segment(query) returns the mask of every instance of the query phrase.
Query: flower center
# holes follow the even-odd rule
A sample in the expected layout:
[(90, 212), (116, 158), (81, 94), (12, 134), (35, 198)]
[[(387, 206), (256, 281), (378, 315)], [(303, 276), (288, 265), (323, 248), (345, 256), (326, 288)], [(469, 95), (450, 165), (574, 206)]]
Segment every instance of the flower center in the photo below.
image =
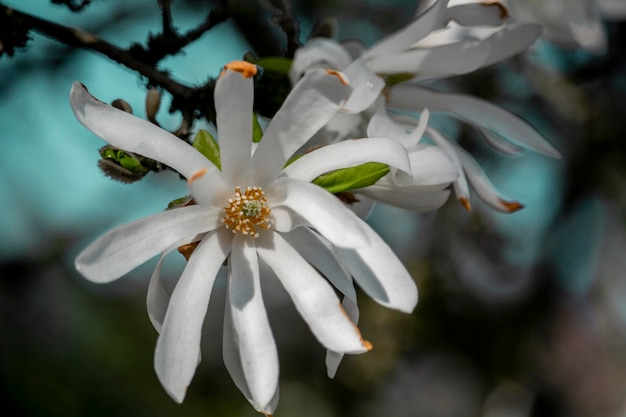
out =
[(267, 204), (267, 200), (263, 191), (260, 187), (247, 187), (244, 193), (242, 193), (240, 187), (236, 187), (234, 196), (228, 199), (228, 206), (224, 206), (225, 214), (222, 220), (226, 228), (230, 229), (234, 233), (240, 232), (245, 235), (251, 235), (256, 238), (259, 236), (256, 228), (266, 229), (270, 229), (269, 218), (271, 210)]

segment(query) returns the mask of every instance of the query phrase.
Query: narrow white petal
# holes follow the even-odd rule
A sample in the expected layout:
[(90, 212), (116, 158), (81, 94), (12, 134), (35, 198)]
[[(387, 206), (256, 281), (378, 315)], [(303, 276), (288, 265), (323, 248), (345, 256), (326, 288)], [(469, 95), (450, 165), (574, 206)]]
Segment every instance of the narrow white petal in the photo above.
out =
[[(367, 232), (356, 215), (352, 212), (337, 198), (320, 187), (305, 181), (289, 178), (281, 178), (272, 184), (266, 192), (272, 211), (273, 228), (280, 232), (290, 232), (293, 228), (304, 225), (311, 227), (336, 246), (345, 247), (360, 247), (368, 245)], [(278, 196), (283, 198), (274, 200)]]
[(457, 148), (452, 140), (446, 137), (435, 129), (430, 126), (426, 128), (425, 134), (430, 138), (443, 150), (453, 163), (458, 173), (458, 177), (453, 184), (453, 188), (458, 200), (460, 201), (467, 210), (470, 210), (470, 191), (461, 160), (457, 152)]
[(560, 158), (560, 153), (551, 145), (531, 126), (518, 116), (484, 100), (469, 96), (457, 94), (437, 92), (405, 83), (400, 86), (391, 89), (388, 106), (392, 108), (421, 111), (424, 107), (436, 112), (440, 111), (449, 112), (457, 117), (470, 123), (479, 125), (494, 131), (515, 143), (526, 148), (551, 157)]
[(494, 134), (485, 128), (478, 125), (473, 125), (480, 134), (481, 137), (491, 148), (509, 156), (516, 156), (521, 154), (525, 149), (503, 139), (499, 136)]
[(381, 101), (377, 109), (375, 114), (371, 116), (367, 129), (367, 137), (385, 137), (393, 139), (399, 142), (409, 151), (417, 146), (422, 137), (429, 120), (430, 114), (429, 110), (425, 108), (421, 112), (418, 120), (411, 116), (405, 115), (400, 115), (401, 119), (397, 117), (392, 118), (387, 110), (385, 102)]
[(343, 71), (353, 89), (351, 96), (343, 107), (341, 111), (353, 113), (359, 113), (369, 108), (379, 96), (385, 85), (384, 80), (375, 74), (360, 58), (354, 61)]
[(232, 346), (237, 352), (251, 403), (258, 411), (268, 413), (274, 412), (268, 408), (278, 388), (279, 365), (276, 347), (265, 309), (261, 292), (259, 267), (255, 245), (252, 238), (237, 234), (234, 238), (232, 250), (229, 260), (229, 280), (227, 308), (232, 326)]
[(458, 179), (459, 173), (457, 166), (452, 161), (444, 150), (436, 146), (421, 144), (409, 152), (409, 157), (411, 164), (411, 168), (412, 180), (411, 185), (416, 186), (423, 186), (442, 185), (441, 189)]
[(201, 240), (204, 235), (198, 235), (191, 238), (187, 238), (180, 240), (172, 245), (162, 252), (161, 256), (151, 276), (146, 297), (146, 301), (147, 311), (152, 324), (156, 331), (160, 332), (169, 302), (170, 297), (164, 287), (161, 277), (161, 271), (163, 262), (166, 256), (172, 251), (183, 245)]
[(302, 156), (285, 168), (284, 173), (288, 176), (306, 181), (312, 181), (320, 175), (341, 168), (347, 168), (370, 162), (377, 162), (389, 165), (407, 173), (411, 171), (410, 163), (405, 148), (397, 141), (385, 138), (365, 138), (363, 139), (348, 140), (319, 148)]
[(330, 244), (309, 228), (304, 227), (300, 227), (282, 235), (287, 242), (308, 262), (322, 273), (334, 286), (340, 292), (351, 299), (356, 300), (356, 293), (352, 283), (352, 279), (347, 271), (338, 261), (334, 248)]
[(343, 353), (363, 353), (371, 347), (368, 342), (363, 340), (357, 328), (342, 308), (340, 302), (331, 285), (310, 265), (277, 233), (264, 233), (259, 239), (257, 250), (260, 258), (274, 271), (293, 301), (297, 309), (321, 344), (328, 349)]
[(76, 259), (75, 264), (77, 270), (89, 280), (100, 283), (110, 282), (120, 277), (164, 250), (173, 243), (186, 237), (212, 230), (220, 226), (218, 210), (201, 206), (190, 206), (170, 210), (160, 213), (117, 227), (100, 237), (81, 252)]
[(252, 141), (253, 93), (253, 77), (245, 76), (240, 72), (226, 68), (216, 83), (214, 96), (217, 115), (217, 124), (222, 172), (226, 181), (231, 184), (247, 186), (249, 179), (249, 169)]
[(168, 307), (170, 296), (164, 288), (161, 278), (161, 271), (163, 262), (167, 254), (176, 247), (172, 247), (163, 252), (151, 276), (146, 297), (146, 303), (148, 315), (153, 326), (158, 334), (161, 330), (163, 321)]
[[(344, 354), (336, 352), (329, 350), (327, 350), (325, 362), (327, 369), (327, 373), (328, 377), (332, 379), (336, 374), (336, 372), (343, 358)], [(350, 319), (356, 324), (358, 323), (359, 315), (359, 311), (358, 306), (355, 299), (351, 299), (345, 296), (342, 302), (342, 306), (344, 310)]]
[(450, 194), (449, 190), (434, 190), (427, 187), (426, 189), (409, 187), (396, 189), (386, 188), (380, 188), (376, 186), (363, 189), (360, 193), (369, 198), (386, 204), (405, 209), (418, 212), (429, 211), (440, 208), (447, 200)]
[(307, 70), (315, 68), (342, 70), (349, 66), (352, 59), (346, 49), (334, 39), (324, 38), (314, 38), (309, 41), (303, 46), (296, 50), (289, 73), (290, 80), (294, 86), (297, 83)]
[(157, 343), (155, 353), (154, 364), (157, 375), (163, 386), (170, 396), (177, 402), (182, 402), (199, 361), (202, 324), (204, 320), (215, 278), (229, 252), (233, 235), (230, 231), (222, 228), (207, 235), (193, 253), (172, 294), (169, 305)]
[(106, 104), (92, 97), (82, 83), (74, 82), (70, 94), (70, 102), (75, 115), (79, 122), (105, 141), (114, 146), (161, 162), (179, 172), (184, 177), (188, 178), (197, 170), (211, 166), (210, 161), (195, 149), (179, 138), (149, 122)]
[(464, 26), (499, 26), (503, 24), (508, 20), (509, 16), (508, 10), (500, 2), (496, 1), (491, 3), (472, 3), (455, 5), (447, 9), (447, 13), (449, 17)]
[[(254, 405), (253, 398), (247, 383), (242, 364), (242, 361), (235, 335), (231, 310), (230, 305), (226, 303), (224, 316), (223, 339), (222, 352), (225, 365), (234, 383), (249, 402)], [(279, 397), (279, 387), (277, 384), (276, 390), (272, 399), (265, 409), (258, 409), (256, 410), (271, 417), (277, 406)], [(227, 288), (227, 299), (229, 298)]]
[(485, 42), (470, 40), (457, 42), (428, 48), (413, 49), (391, 56), (386, 56), (371, 60), (368, 64), (373, 71), (380, 74), (407, 73), (414, 74), (415, 79), (428, 79), (445, 77), (469, 73), (483, 66), (490, 54), (491, 45)]
[(335, 116), (351, 92), (351, 88), (343, 84), (338, 76), (331, 75), (321, 69), (308, 72), (300, 82), (296, 85), (266, 129), (262, 140), (256, 150), (252, 159), (257, 185), (262, 187), (279, 176), (280, 172), (291, 155), (304, 144), (331, 119)]
[(353, 249), (336, 248), (341, 261), (351, 273), (354, 279), (365, 292), (377, 302), (382, 305), (408, 313), (412, 312), (417, 303), (418, 297), (417, 288), (410, 274), (388, 245), (364, 222), (359, 219), (367, 228), (370, 243), (369, 247)]
[(410, 24), (404, 28), (382, 39), (365, 52), (363, 56), (366, 62), (372, 59), (391, 55), (408, 49), (431, 32), (444, 26), (447, 19), (446, 12), (447, 1), (439, 0), (419, 16)]
[(190, 177), (187, 184), (188, 188), (196, 203), (203, 206), (215, 207), (220, 208), (224, 206), (227, 200), (233, 194), (236, 185), (230, 185), (226, 182), (222, 174), (216, 167), (200, 169)]
[(603, 17), (607, 20), (611, 21), (618, 20), (622, 20), (626, 19), (626, 3), (622, 0), (595, 0), (596, 5)]
[(473, 157), (460, 147), (457, 147), (457, 151), (461, 160), (468, 179), (473, 189), (482, 200), (494, 209), (507, 213), (511, 213), (521, 209), (525, 206), (516, 201), (509, 201), (502, 198), (481, 167)]
[(535, 43), (537, 39), (541, 36), (543, 29), (541, 25), (530, 23), (519, 23), (515, 22), (506, 25), (483, 41), (491, 45), (491, 48), (489, 56), (482, 66), (486, 66), (501, 62), (526, 50)]

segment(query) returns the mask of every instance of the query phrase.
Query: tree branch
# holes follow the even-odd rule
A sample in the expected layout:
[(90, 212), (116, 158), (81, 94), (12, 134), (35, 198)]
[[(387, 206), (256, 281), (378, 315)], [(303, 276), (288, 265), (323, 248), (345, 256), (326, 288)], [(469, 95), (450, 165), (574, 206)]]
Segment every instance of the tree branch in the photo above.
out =
[[(180, 110), (188, 123), (191, 117), (196, 117), (203, 115), (209, 120), (213, 120), (215, 112), (213, 100), (213, 94), (214, 80), (210, 79), (205, 85), (195, 88), (187, 86), (171, 78), (168, 72), (156, 69), (153, 63), (146, 62), (135, 54), (133, 48), (126, 50), (120, 48), (102, 39), (95, 35), (77, 28), (71, 28), (17, 11), (0, 4), (0, 15), (11, 16), (12, 19), (17, 19), (35, 31), (69, 46), (95, 51), (137, 72), (148, 79), (149, 84), (160, 87), (169, 92), (173, 97), (171, 111)], [(201, 28), (210, 27), (217, 23), (209, 17), (191, 36), (186, 35), (184, 45), (192, 41), (193, 36), (199, 37), (201, 33)]]

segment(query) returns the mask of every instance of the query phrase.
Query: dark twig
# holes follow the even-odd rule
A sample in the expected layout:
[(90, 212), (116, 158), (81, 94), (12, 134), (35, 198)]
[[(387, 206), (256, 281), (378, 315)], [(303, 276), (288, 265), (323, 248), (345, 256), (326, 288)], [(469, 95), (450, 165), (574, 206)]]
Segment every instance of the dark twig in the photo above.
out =
[(33, 30), (67, 45), (80, 48), (89, 49), (101, 53), (112, 60), (133, 70), (146, 77), (150, 85), (161, 87), (172, 95), (173, 99), (170, 111), (181, 111), (185, 120), (203, 115), (209, 120), (213, 119), (215, 113), (213, 99), (214, 80), (210, 80), (203, 86), (196, 88), (189, 87), (175, 80), (165, 71), (158, 70), (152, 65), (143, 61), (140, 57), (135, 56), (132, 49), (124, 50), (92, 34), (77, 28), (71, 28), (17, 11), (0, 4), (0, 15), (6, 15), (19, 20)]
[(52, 0), (50, 1), (54, 4), (60, 4), (64, 5), (70, 9), (71, 11), (76, 12), (80, 11), (91, 3), (91, 0), (80, 0), (82, 1), (74, 0)]
[(161, 10), (162, 17), (163, 35), (168, 36), (175, 35), (176, 31), (173, 25), (171, 11), (171, 4), (172, 0), (158, 0), (158, 4)]
[(159, 0), (159, 4), (162, 8), (163, 22), (163, 33), (156, 35), (151, 35), (148, 40), (147, 47), (137, 43), (133, 44), (129, 50), (132, 52), (135, 57), (148, 64), (154, 65), (164, 58), (170, 55), (174, 55), (181, 51), (184, 47), (198, 39), (206, 32), (227, 19), (229, 16), (227, 8), (222, 1), (212, 9), (205, 20), (201, 24), (195, 28), (182, 35), (178, 34), (173, 25), (169, 7), (172, 0)]

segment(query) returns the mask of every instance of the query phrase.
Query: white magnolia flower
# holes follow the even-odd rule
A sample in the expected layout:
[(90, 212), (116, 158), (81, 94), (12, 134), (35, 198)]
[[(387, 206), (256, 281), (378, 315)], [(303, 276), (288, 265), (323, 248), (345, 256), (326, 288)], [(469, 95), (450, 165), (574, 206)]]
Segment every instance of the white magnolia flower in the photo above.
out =
[[(580, 48), (592, 53), (605, 53), (607, 46), (607, 36), (603, 24), (603, 19), (610, 20), (621, 20), (626, 18), (626, 2), (620, 0), (501, 0), (511, 11), (512, 16), (519, 21), (540, 23), (544, 28), (543, 37), (549, 41), (561, 47), (573, 49)], [(479, 0), (450, 0), (451, 4), (479, 3)]]
[[(284, 170), (287, 159), (338, 111), (351, 91), (340, 74), (331, 75), (322, 70), (309, 72), (294, 89), (268, 126), (260, 143), (253, 153), (251, 149), (254, 65), (236, 61), (226, 66), (214, 89), (221, 158), (221, 171), (193, 147), (154, 125), (98, 101), (78, 82), (71, 89), (71, 105), (78, 120), (93, 132), (114, 146), (164, 163), (186, 177), (195, 205), (173, 209), (121, 226), (105, 234), (80, 253), (76, 260), (76, 268), (89, 280), (105, 283), (116, 279), (158, 254), (163, 254), (152, 276), (147, 297), (149, 315), (159, 334), (154, 361), (156, 372), (166, 391), (178, 402), (182, 401), (199, 361), (201, 329), (216, 275), (227, 259), (228, 281), (224, 331), (224, 361), (236, 385), (257, 410), (268, 415), (274, 411), (278, 398), (278, 356), (261, 295), (260, 261), (267, 265), (280, 280), (300, 313), (320, 342), (336, 355), (364, 352), (371, 348), (341, 305), (333, 286), (344, 294), (344, 306), (356, 303), (352, 279), (382, 305), (408, 312), (412, 311), (417, 301), (417, 289), (409, 274), (387, 245), (361, 220), (331, 194), (309, 182), (322, 173), (371, 161), (382, 162), (409, 172), (409, 161), (403, 148), (392, 140), (377, 138), (348, 141), (324, 148), (325, 156), (321, 161), (315, 151), (303, 156)], [(197, 243), (170, 298), (160, 282), (160, 271), (164, 256), (175, 248)]]
[[(421, 82), (470, 72), (501, 61), (521, 52), (530, 46), (541, 33), (541, 25), (509, 22), (507, 9), (500, 2), (461, 4), (451, 5), (448, 0), (435, 0), (411, 24), (379, 41), (368, 49), (355, 42), (340, 43), (330, 39), (314, 38), (296, 52), (290, 74), (293, 83), (310, 68), (327, 67), (342, 71), (350, 78), (354, 92), (343, 109), (354, 114), (340, 114), (331, 121), (324, 132), (327, 136), (334, 135), (333, 141), (340, 140), (366, 127), (368, 135), (393, 137), (403, 143), (414, 159), (423, 154), (423, 144), (416, 148), (423, 133), (448, 155), (458, 172), (456, 179), (450, 180), (447, 169), (435, 176), (442, 180), (425, 200), (433, 203), (423, 209), (436, 208), (445, 202), (445, 185), (452, 180), (457, 197), (468, 210), (470, 185), (484, 201), (500, 211), (511, 212), (523, 207), (518, 203), (502, 199), (476, 161), (455, 143), (424, 123), (430, 112), (443, 112), (474, 126), (488, 144), (505, 153), (516, 154), (528, 149), (553, 157), (560, 157), (559, 153), (537, 132), (519, 117), (484, 100), (465, 95), (439, 92), (424, 86)], [(371, 197), (393, 205), (409, 208), (410, 199), (400, 197), (399, 188), (410, 191), (406, 184), (387, 182), (389, 192), (386, 196), (380, 189), (381, 182), (371, 188), (376, 194)], [(429, 190), (421, 186), (434, 184), (420, 182), (423, 177), (413, 175), (416, 194), (412, 201), (420, 201), (419, 190)], [(465, 28), (464, 36), (442, 36), (454, 25)], [(474, 37), (474, 28), (488, 28), (488, 36)], [(419, 129), (417, 121), (421, 116), (423, 120)], [(407, 122), (407, 114), (416, 118)], [(382, 94), (384, 102), (376, 101)], [(413, 170), (420, 165), (412, 163)]]

